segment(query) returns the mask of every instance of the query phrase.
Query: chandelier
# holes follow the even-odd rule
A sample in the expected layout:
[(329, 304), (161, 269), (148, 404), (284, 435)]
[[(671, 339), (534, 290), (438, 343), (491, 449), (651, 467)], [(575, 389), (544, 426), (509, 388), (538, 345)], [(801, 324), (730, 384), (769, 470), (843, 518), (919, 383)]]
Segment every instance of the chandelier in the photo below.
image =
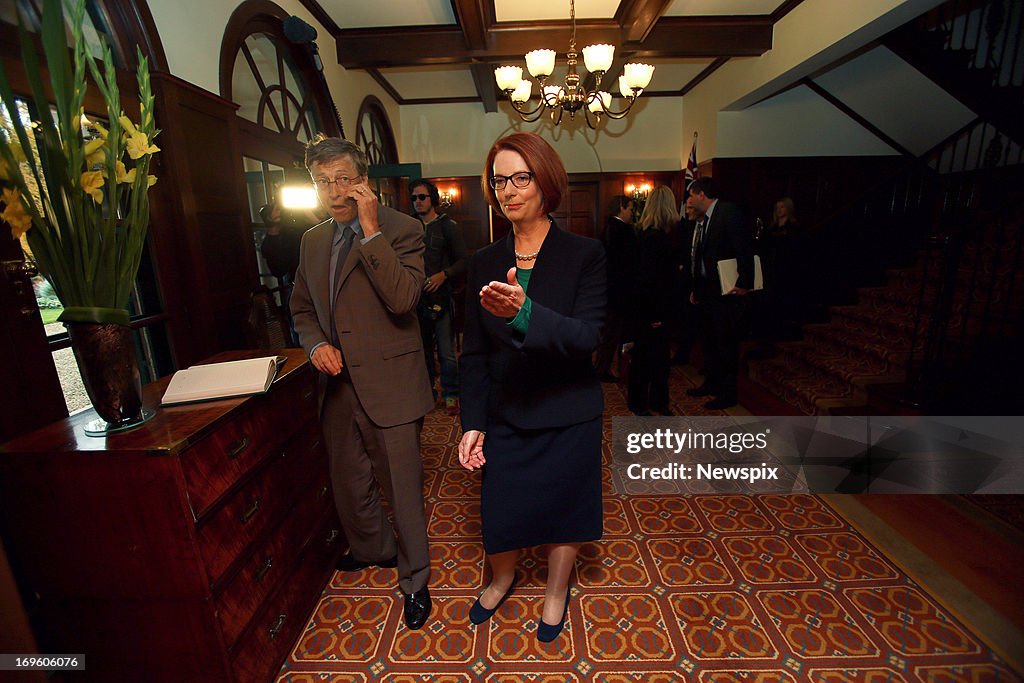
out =
[(507, 96), (512, 106), (525, 122), (535, 122), (547, 111), (556, 126), (561, 122), (563, 114), (568, 112), (571, 120), (582, 109), (588, 127), (596, 128), (603, 115), (613, 119), (624, 118), (652, 78), (654, 67), (648, 64), (636, 63), (626, 64), (618, 80), (619, 93), (626, 99), (625, 107), (620, 111), (612, 110), (612, 93), (597, 89), (607, 71), (613, 63), (615, 46), (606, 44), (589, 45), (582, 50), (586, 68), (595, 78), (595, 90), (589, 92), (580, 84), (581, 78), (577, 72), (576, 29), (574, 0), (570, 0), (571, 37), (567, 55), (568, 71), (563, 85), (548, 84), (547, 80), (553, 72), (556, 55), (555, 50), (543, 49), (533, 50), (525, 55), (528, 70), (531, 76), (540, 80), (540, 102), (531, 110), (528, 103), (532, 95), (533, 82), (522, 78), (522, 68), (517, 66), (501, 66), (494, 71), (497, 85)]

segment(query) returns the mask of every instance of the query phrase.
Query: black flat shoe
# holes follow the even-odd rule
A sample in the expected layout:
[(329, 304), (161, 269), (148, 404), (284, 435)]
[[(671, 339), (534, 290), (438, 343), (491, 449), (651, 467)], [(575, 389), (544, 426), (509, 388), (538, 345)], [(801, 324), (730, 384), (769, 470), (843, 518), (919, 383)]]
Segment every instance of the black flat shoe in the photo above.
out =
[(490, 609), (484, 608), (478, 598), (470, 609), (469, 616), (471, 622), (476, 625), (481, 624), (490, 619), (493, 615), (511, 595), (516, 585), (518, 577), (516, 573), (509, 588), (501, 598), (494, 608)]
[(432, 610), (432, 604), (428, 588), (426, 587), (414, 593), (405, 595), (404, 612), (404, 619), (407, 626), (410, 630), (418, 630), (424, 625)]
[(336, 565), (337, 570), (343, 572), (356, 572), (374, 566), (385, 568), (395, 568), (397, 565), (397, 556), (376, 562), (366, 562), (356, 559), (351, 553), (347, 553), (339, 559)]
[(555, 640), (560, 634), (564, 627), (567, 615), (571, 593), (571, 585), (567, 591), (562, 619), (557, 625), (551, 625), (544, 622), (542, 617), (538, 620), (537, 639), (541, 642), (547, 643)]

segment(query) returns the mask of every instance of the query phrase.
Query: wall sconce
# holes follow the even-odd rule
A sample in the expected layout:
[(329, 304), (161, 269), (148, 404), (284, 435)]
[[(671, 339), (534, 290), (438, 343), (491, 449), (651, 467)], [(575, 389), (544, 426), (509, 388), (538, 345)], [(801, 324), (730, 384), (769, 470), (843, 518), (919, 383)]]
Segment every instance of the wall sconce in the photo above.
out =
[(643, 202), (647, 199), (652, 188), (649, 182), (643, 182), (640, 186), (630, 184), (625, 187), (626, 194), (634, 199), (634, 201)]
[(453, 187), (443, 190), (439, 188), (439, 195), (440, 203), (443, 208), (449, 208), (453, 205), (457, 198), (458, 192), (456, 188)]

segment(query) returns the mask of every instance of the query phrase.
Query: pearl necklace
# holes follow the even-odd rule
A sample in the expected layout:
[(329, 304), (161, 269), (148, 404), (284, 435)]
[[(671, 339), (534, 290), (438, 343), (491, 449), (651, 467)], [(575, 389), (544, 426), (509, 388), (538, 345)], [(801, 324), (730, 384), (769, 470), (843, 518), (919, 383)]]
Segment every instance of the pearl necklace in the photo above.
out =
[(515, 252), (515, 256), (517, 260), (527, 261), (531, 261), (536, 259), (539, 254), (539, 250), (529, 254), (521, 254), (517, 251)]

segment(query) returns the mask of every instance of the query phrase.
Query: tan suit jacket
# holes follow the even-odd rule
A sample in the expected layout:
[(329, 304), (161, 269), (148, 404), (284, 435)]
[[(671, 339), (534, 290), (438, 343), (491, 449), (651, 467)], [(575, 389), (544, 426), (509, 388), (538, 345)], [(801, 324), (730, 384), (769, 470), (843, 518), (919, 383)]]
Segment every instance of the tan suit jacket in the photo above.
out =
[[(302, 238), (299, 266), (291, 299), (291, 309), (299, 338), (308, 355), (320, 342), (331, 343), (331, 326), (335, 327), (343, 357), (359, 400), (370, 419), (382, 428), (416, 421), (434, 407), (423, 357), (421, 335), (415, 311), (424, 280), (422, 225), (418, 220), (381, 205), (377, 211), (381, 234), (364, 244), (356, 240), (342, 268), (335, 296), (335, 318), (330, 320), (330, 262), (335, 223), (332, 219), (311, 228)], [(327, 378), (321, 374), (321, 403)]]

